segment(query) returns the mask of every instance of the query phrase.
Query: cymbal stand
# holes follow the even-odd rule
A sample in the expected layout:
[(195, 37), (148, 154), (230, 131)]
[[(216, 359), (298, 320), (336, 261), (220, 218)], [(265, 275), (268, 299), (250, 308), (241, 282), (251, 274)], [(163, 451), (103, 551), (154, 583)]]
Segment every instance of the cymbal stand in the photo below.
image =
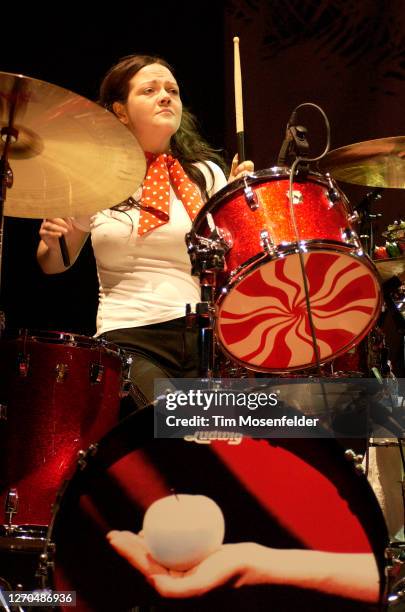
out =
[(395, 297), (401, 295), (402, 283), (398, 276), (394, 276), (384, 282), (382, 286), (384, 301), (388, 311), (390, 312), (396, 328), (397, 333), (401, 336), (401, 352), (399, 356), (399, 363), (397, 363), (397, 367), (401, 372), (405, 367), (405, 318), (396, 304)]
[[(199, 375), (203, 378), (213, 378), (215, 362), (214, 352), (214, 334), (215, 312), (214, 298), (217, 273), (224, 271), (226, 267), (225, 255), (231, 246), (219, 228), (215, 228), (211, 233), (209, 238), (202, 237), (192, 231), (186, 235), (186, 242), (191, 262), (193, 276), (199, 276), (201, 291), (201, 301), (197, 303), (195, 317), (199, 332), (198, 346), (199, 352)], [(187, 304), (187, 316), (191, 317), (191, 307)]]
[[(16, 79), (12, 89), (6, 96), (8, 104), (8, 123), (1, 128), (0, 134), (1, 138), (4, 143), (2, 155), (0, 159), (0, 296), (2, 287), (2, 275), (4, 231), (4, 207), (7, 193), (7, 189), (12, 187), (14, 178), (13, 173), (8, 161), (10, 146), (18, 141), (19, 130), (13, 125), (18, 111), (22, 116), (29, 98), (29, 94), (26, 90), (26, 84), (23, 77)], [(5, 327), (5, 313), (0, 310), (0, 337)]]
[[(18, 130), (12, 127), (14, 113), (10, 112), (10, 116), (9, 125), (2, 128), (0, 134), (1, 134), (1, 138), (4, 142), (4, 146), (2, 155), (0, 159), (0, 294), (1, 296), (2, 282), (2, 273), (4, 234), (4, 207), (7, 193), (7, 189), (11, 188), (13, 184), (13, 174), (10, 166), (8, 162), (8, 156), (10, 145), (17, 141), (18, 135)], [(5, 329), (5, 313), (0, 310), (0, 337)]]
[(381, 213), (372, 213), (371, 210), (373, 203), (381, 199), (382, 195), (381, 196), (382, 188), (375, 188), (364, 197), (355, 208), (360, 221), (359, 234), (360, 239), (365, 242), (365, 250), (369, 257), (373, 259), (373, 253), (375, 244), (374, 235), (374, 224), (376, 220), (382, 216)]

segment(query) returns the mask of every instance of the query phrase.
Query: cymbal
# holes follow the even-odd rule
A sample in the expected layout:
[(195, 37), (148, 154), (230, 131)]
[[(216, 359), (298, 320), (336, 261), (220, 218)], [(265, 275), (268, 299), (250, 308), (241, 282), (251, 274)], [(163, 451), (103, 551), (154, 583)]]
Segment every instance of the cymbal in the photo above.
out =
[(390, 241), (400, 243), (405, 243), (405, 221), (395, 221), (393, 224), (389, 225), (386, 231), (382, 232), (382, 236), (386, 238)]
[(337, 180), (372, 187), (405, 188), (405, 136), (397, 136), (361, 142), (346, 146), (329, 152), (319, 163), (321, 170), (328, 171)]
[[(0, 129), (9, 124), (10, 113), (15, 115), (13, 125), (18, 131), (18, 140), (9, 146), (9, 162), (14, 178), (13, 186), (6, 192), (5, 216), (36, 218), (76, 216), (92, 214), (120, 203), (134, 193), (144, 178), (146, 167), (145, 156), (133, 135), (112, 113), (83, 97), (63, 88), (21, 75), (0, 72)], [(0, 141), (0, 153), (4, 148), (4, 142)]]
[(373, 262), (377, 269), (382, 280), (385, 281), (396, 275), (402, 277), (402, 274), (405, 273), (405, 256), (389, 259), (382, 259), (374, 260)]

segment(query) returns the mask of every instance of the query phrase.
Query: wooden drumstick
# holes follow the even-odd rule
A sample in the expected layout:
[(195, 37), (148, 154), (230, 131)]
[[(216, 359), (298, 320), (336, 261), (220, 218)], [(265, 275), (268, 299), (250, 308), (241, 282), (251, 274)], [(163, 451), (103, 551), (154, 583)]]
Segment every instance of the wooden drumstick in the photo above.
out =
[(235, 100), (236, 125), (237, 141), (238, 163), (242, 163), (245, 159), (244, 133), (243, 112), (242, 84), (241, 73), (241, 69), (239, 49), (239, 37), (235, 36), (233, 39), (234, 45), (234, 78)]

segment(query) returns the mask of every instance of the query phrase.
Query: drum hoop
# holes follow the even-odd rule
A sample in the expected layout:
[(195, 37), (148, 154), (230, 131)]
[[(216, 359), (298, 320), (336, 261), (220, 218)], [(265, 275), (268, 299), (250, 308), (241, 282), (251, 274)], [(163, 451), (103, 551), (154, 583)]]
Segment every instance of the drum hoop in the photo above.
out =
[[(232, 289), (242, 281), (250, 274), (256, 271), (266, 263), (279, 259), (278, 253), (272, 256), (266, 254), (258, 259), (251, 258), (249, 266), (245, 267), (247, 262), (234, 271), (234, 275), (230, 280), (220, 291), (216, 304), (215, 336), (220, 347), (224, 354), (240, 366), (244, 367), (256, 372), (269, 372), (282, 374), (301, 370), (307, 370), (317, 366), (316, 364), (303, 366), (292, 367), (288, 369), (265, 369), (250, 363), (243, 362), (236, 356), (229, 352), (223, 342), (221, 341), (218, 329), (219, 318), (218, 314), (222, 304)], [(371, 320), (369, 324), (355, 340), (331, 356), (323, 359), (320, 365), (327, 364), (359, 344), (369, 332), (377, 320), (382, 306), (382, 296), (380, 280), (373, 263), (369, 256), (363, 253), (361, 257), (356, 253), (359, 249), (356, 247), (333, 241), (310, 240), (305, 243), (309, 245), (308, 251), (324, 250), (327, 246), (333, 247), (327, 249), (330, 253), (345, 254), (362, 263), (372, 272), (375, 281), (377, 285), (377, 303)], [(290, 243), (278, 251), (282, 251), (283, 256), (297, 254), (297, 243)]]
[(46, 542), (47, 534), (47, 526), (29, 525), (19, 525), (14, 528), (12, 532), (7, 533), (4, 527), (0, 530), (0, 551), (12, 550), (25, 551), (29, 551), (29, 550), (41, 552)]
[[(301, 244), (294, 242), (277, 245), (274, 254), (271, 255), (263, 251), (258, 253), (247, 260), (234, 269), (229, 275), (229, 282), (222, 288), (222, 292), (218, 301), (222, 301), (229, 292), (237, 283), (245, 278), (247, 273), (254, 271), (264, 264), (274, 260), (296, 254), (300, 246), (304, 245), (307, 252), (322, 250), (326, 250), (331, 253), (344, 254), (348, 255), (365, 264), (373, 274), (378, 284), (379, 294), (381, 291), (381, 281), (376, 267), (374, 263), (366, 253), (358, 254), (361, 250), (355, 245), (331, 240), (311, 239), (300, 242)], [(239, 276), (242, 272), (243, 276)]]
[[(296, 254), (300, 246), (304, 245), (307, 251), (314, 250), (320, 250), (325, 249), (331, 252), (345, 252), (352, 253), (355, 257), (360, 249), (353, 243), (346, 243), (333, 240), (324, 240), (316, 238), (301, 241), (300, 245), (295, 242), (283, 243), (276, 246), (272, 255), (263, 251), (259, 252), (245, 261), (230, 272), (229, 277), (229, 282), (225, 286), (226, 290), (225, 293), (229, 292), (228, 287), (237, 282), (236, 278), (240, 273), (251, 269), (254, 264), (259, 263), (264, 259), (271, 261), (278, 258)], [(381, 290), (381, 283), (377, 268), (372, 260), (366, 253), (362, 253), (361, 257), (367, 260), (367, 264), (374, 273), (379, 283)]]
[[(216, 208), (218, 203), (222, 201), (227, 202), (239, 191), (245, 187), (245, 180), (251, 186), (265, 182), (263, 179), (268, 179), (269, 181), (278, 180), (288, 180), (290, 173), (290, 167), (283, 167), (275, 166), (270, 168), (258, 171), (243, 178), (237, 179), (226, 185), (205, 203), (198, 213), (193, 223), (193, 228), (196, 232), (201, 231), (200, 226), (208, 213), (212, 212)], [(305, 182), (315, 183), (330, 189), (330, 184), (324, 175), (311, 169), (305, 176)], [(346, 196), (339, 188), (332, 178), (330, 180), (333, 185), (338, 191), (346, 208), (350, 210), (349, 202)]]
[(9, 332), (5, 334), (4, 339), (8, 341), (14, 340), (31, 341), (35, 343), (40, 343), (56, 345), (61, 345), (78, 348), (85, 348), (110, 353), (120, 357), (122, 350), (118, 345), (109, 342), (102, 338), (86, 336), (82, 334), (78, 334), (70, 332), (51, 330), (34, 330), (26, 328), (20, 328), (15, 332)]

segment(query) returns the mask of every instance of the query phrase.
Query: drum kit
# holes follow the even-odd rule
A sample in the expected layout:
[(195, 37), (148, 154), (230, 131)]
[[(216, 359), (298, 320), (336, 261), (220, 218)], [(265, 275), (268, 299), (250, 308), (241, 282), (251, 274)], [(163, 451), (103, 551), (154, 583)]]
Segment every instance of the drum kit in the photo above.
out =
[[(77, 591), (83, 610), (128, 609), (137, 592), (142, 603), (152, 594), (143, 581), (136, 579), (106, 545), (104, 535), (109, 529), (140, 529), (142, 510), (172, 487), (217, 497), (229, 512), (241, 503), (248, 518), (242, 526), (236, 515), (230, 529), (231, 540), (253, 539), (274, 546), (318, 548), (322, 550), (374, 552), (384, 586), (386, 530), (382, 515), (365, 477), (359, 476), (331, 441), (306, 440), (291, 448), (286, 441), (247, 441), (239, 448), (218, 442), (207, 447), (177, 440), (153, 440), (153, 410), (139, 411), (118, 424), (125, 356), (117, 346), (76, 334), (52, 331), (22, 331), (14, 336), (6, 331), (0, 343), (0, 501), (3, 518), (0, 528), (0, 588), (8, 590), (47, 588)], [(405, 254), (373, 262), (357, 232), (358, 216), (334, 179), (380, 188), (405, 188), (405, 136), (354, 144), (328, 153), (316, 170), (301, 167), (290, 186), (290, 167), (272, 167), (234, 181), (212, 197), (197, 215), (187, 241), (193, 272), (200, 276), (202, 297), (196, 312), (200, 335), (201, 373), (210, 376), (219, 370), (214, 358), (217, 348), (238, 372), (291, 375), (321, 368), (322, 376), (352, 370), (368, 376), (368, 359), (360, 356), (382, 311), (383, 296), (380, 284), (405, 273)], [(145, 174), (145, 157), (132, 135), (111, 113), (78, 95), (47, 83), (19, 75), (0, 73), (0, 125), (2, 138), (0, 220), (0, 273), (3, 238), (3, 215), (28, 218), (89, 215), (125, 200), (139, 187)], [(403, 289), (400, 281), (393, 298), (394, 308), (403, 321)], [(389, 239), (402, 246), (405, 236), (399, 223), (389, 230)], [(314, 495), (325, 501), (319, 516), (313, 507)], [(306, 506), (313, 527), (303, 518)]]

